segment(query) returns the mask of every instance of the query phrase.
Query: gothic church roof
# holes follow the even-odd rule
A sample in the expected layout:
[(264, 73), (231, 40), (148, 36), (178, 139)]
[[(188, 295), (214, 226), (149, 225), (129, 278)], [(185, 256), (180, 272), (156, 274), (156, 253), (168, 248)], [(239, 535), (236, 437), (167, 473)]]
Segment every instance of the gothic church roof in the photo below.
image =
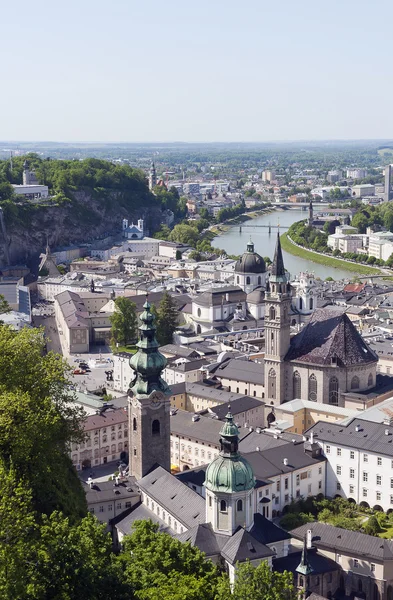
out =
[(290, 347), (284, 360), (324, 365), (337, 364), (338, 368), (366, 364), (377, 361), (378, 358), (365, 342), (345, 313), (338, 313), (325, 307), (315, 310), (307, 326), (291, 340)]

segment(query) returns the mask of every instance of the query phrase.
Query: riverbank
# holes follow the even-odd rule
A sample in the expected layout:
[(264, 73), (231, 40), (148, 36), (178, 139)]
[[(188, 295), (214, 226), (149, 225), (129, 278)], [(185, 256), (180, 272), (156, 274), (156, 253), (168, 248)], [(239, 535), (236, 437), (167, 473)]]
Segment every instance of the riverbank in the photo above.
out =
[(308, 250), (297, 245), (290, 240), (287, 233), (283, 233), (280, 237), (282, 249), (291, 254), (329, 267), (343, 269), (358, 275), (379, 275), (383, 274), (379, 269), (360, 264), (347, 261), (333, 257), (328, 256), (314, 251)]
[(274, 207), (267, 207), (262, 209), (261, 209), (243, 213), (235, 217), (216, 225), (211, 226), (208, 231), (213, 234), (213, 238), (228, 230), (235, 225), (240, 224), (258, 217), (264, 214), (267, 214), (275, 211)]

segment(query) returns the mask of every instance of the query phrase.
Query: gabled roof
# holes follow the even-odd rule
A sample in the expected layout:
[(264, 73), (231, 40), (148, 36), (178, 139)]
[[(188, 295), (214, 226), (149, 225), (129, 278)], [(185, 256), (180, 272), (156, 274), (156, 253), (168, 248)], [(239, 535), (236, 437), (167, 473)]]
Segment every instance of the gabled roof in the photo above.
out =
[(155, 469), (138, 481), (139, 488), (162, 506), (166, 511), (175, 516), (183, 525), (189, 529), (205, 521), (205, 501), (202, 497), (180, 481), (159, 465)]
[(365, 342), (345, 313), (325, 308), (318, 308), (313, 314), (309, 322), (299, 334), (292, 338), (289, 350), (285, 358), (286, 361), (292, 361), (323, 365), (336, 364), (340, 367), (365, 364), (379, 360), (376, 355)]
[(256, 362), (238, 359), (230, 359), (208, 370), (218, 377), (227, 378), (232, 380), (241, 381), (253, 384), (264, 385), (264, 363), (256, 363)]
[(273, 551), (267, 546), (259, 541), (245, 529), (239, 528), (228, 540), (221, 552), (222, 556), (231, 564), (236, 564), (236, 562), (243, 562), (247, 560), (252, 560), (264, 558), (274, 555)]
[(303, 540), (308, 530), (312, 530), (312, 544), (318, 548), (330, 549), (337, 552), (353, 556), (363, 557), (368, 561), (373, 558), (378, 561), (389, 560), (393, 560), (393, 541), (379, 538), (362, 533), (339, 528), (328, 524), (317, 522), (312, 522), (301, 526), (291, 531), (291, 535), (299, 540)]
[(193, 546), (197, 547), (208, 556), (215, 556), (220, 554), (222, 549), (228, 541), (228, 536), (217, 534), (213, 531), (212, 525), (209, 523), (203, 523), (177, 536), (177, 539), (184, 543), (188, 542)]

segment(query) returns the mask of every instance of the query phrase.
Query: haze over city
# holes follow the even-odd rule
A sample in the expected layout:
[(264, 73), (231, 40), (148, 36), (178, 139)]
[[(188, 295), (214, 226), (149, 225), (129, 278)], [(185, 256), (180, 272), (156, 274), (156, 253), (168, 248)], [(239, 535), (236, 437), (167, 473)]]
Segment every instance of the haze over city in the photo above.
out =
[(120, 0), (110, 3), (100, 0), (70, 1), (66, 4), (21, 0), (16, 10), (14, 3), (3, 4), (0, 26), (0, 47), (2, 51), (0, 109), (3, 116), (0, 136), (3, 140), (108, 141), (128, 142), (171, 141), (257, 141), (299, 139), (385, 139), (393, 137), (391, 106), (393, 87), (390, 62), (393, 4), (387, 0), (332, 2), (328, 5), (310, 0), (272, 2), (248, 0), (244, 3), (200, 0), (197, 4), (176, 0), (141, 2)]

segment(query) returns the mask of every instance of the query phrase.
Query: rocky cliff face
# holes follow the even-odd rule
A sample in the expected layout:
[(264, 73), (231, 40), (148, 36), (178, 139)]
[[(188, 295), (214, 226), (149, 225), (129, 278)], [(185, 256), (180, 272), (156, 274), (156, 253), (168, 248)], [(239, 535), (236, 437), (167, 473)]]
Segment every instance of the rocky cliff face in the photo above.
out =
[(36, 263), (39, 253), (44, 251), (47, 238), (52, 249), (58, 246), (90, 242), (108, 232), (121, 231), (122, 219), (126, 218), (131, 222), (143, 218), (147, 228), (151, 231), (158, 229), (162, 219), (162, 212), (158, 206), (148, 206), (145, 198), (136, 201), (132, 210), (129, 209), (121, 194), (117, 192), (108, 192), (100, 196), (87, 191), (74, 192), (74, 199), (58, 205), (18, 205), (4, 208), (4, 220), (6, 231), (6, 241), (0, 231), (0, 264), (6, 264), (4, 244), (8, 244), (10, 264), (27, 263), (30, 267)]

